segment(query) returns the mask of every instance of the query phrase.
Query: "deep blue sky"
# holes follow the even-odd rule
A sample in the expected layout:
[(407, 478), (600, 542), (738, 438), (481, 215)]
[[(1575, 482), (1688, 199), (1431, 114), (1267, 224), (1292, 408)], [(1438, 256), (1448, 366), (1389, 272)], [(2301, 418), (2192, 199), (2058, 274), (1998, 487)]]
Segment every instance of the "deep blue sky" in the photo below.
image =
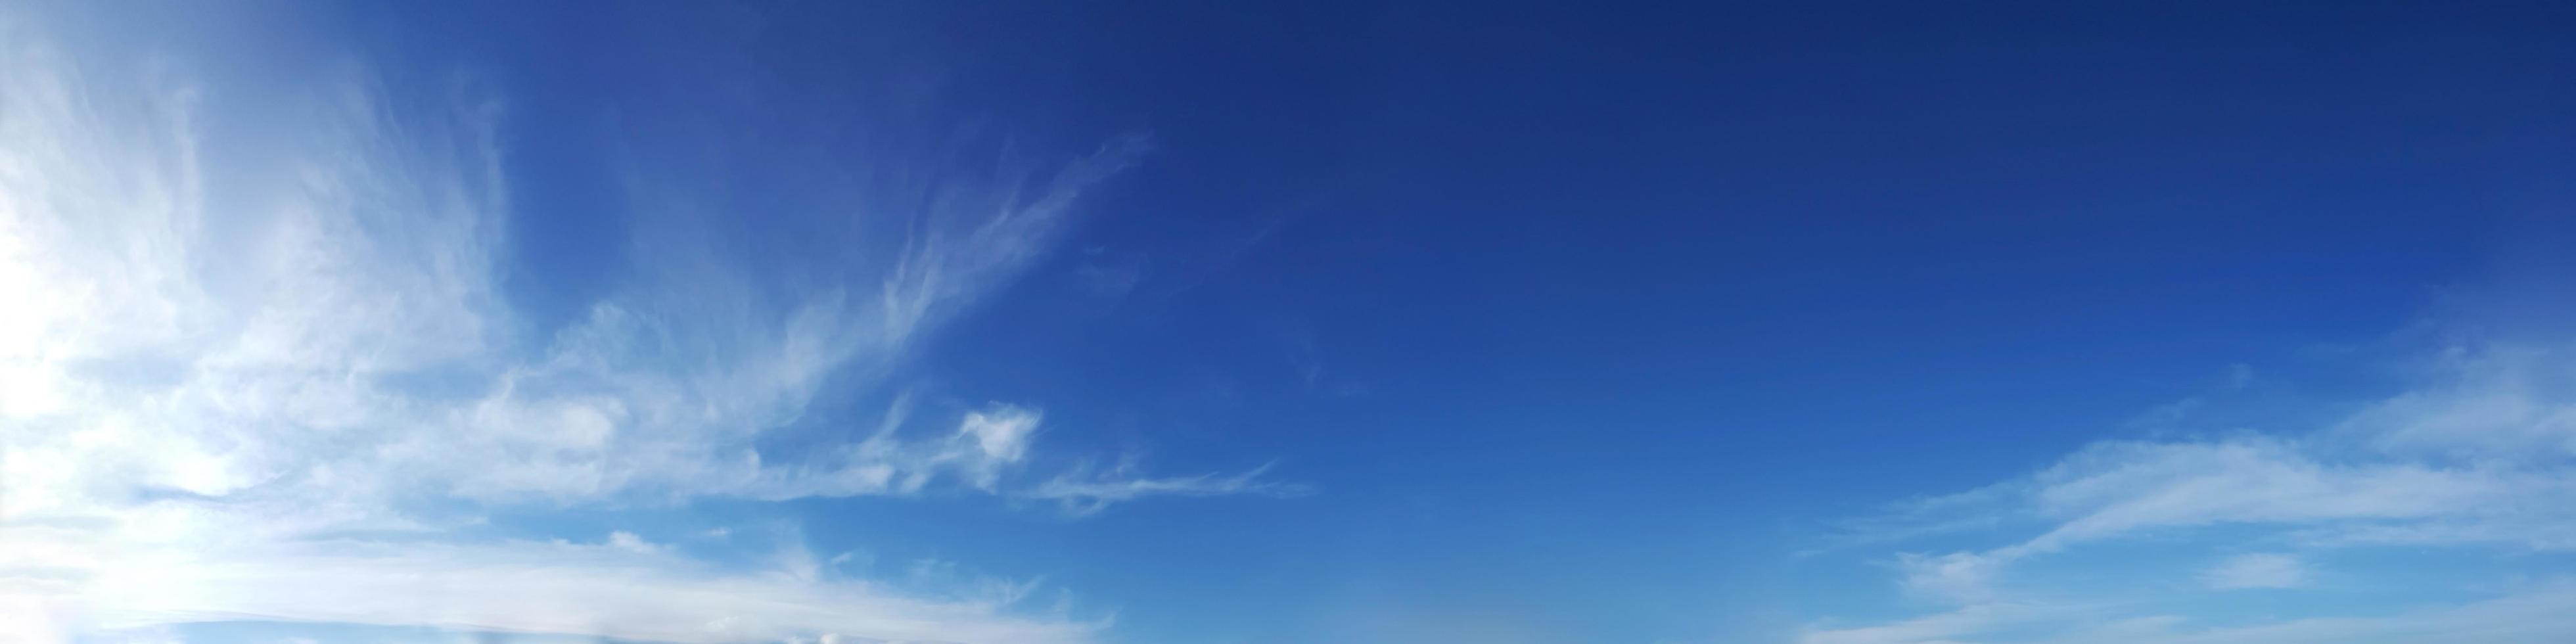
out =
[[(878, 563), (848, 573), (900, 586), (921, 559), (996, 578), (1043, 580), (1034, 603), (1116, 620), (1090, 637), (1131, 643), (2148, 641), (2308, 618), (2566, 598), (2562, 510), (2502, 527), (2420, 508), (2306, 515), (2323, 498), (2367, 498), (2386, 471), (2562, 481), (2567, 453), (2528, 462), (2406, 446), (2408, 405), (2501, 382), (2530, 403), (2496, 422), (2555, 437), (2566, 381), (2489, 373), (2480, 356), (2543, 355), (2495, 369), (2560, 369), (2563, 222), (2576, 193), (2576, 7), (2554, 3), (1678, 3), (1624, 7), (1501, 3), (527, 3), (161, 6), (190, 20), (119, 34), (121, 19), (63, 8), (48, 31), (67, 44), (171, 51), (211, 77), (209, 148), (294, 123), (254, 101), (311, 74), (356, 73), (394, 116), (472, 94), (495, 104), (507, 220), (491, 262), (507, 328), (494, 356), (541, 355), (605, 301), (635, 302), (675, 246), (739, 268), (752, 326), (833, 285), (872, 301), (887, 257), (923, 237), (924, 177), (1046, 173), (1131, 135), (1150, 143), (1133, 165), (1084, 188), (1061, 226), (923, 331), (830, 365), (790, 413), (745, 421), (762, 462), (787, 462), (862, 439), (900, 398), (931, 425), (995, 404), (1044, 410), (1031, 467), (1176, 476), (1253, 471), (1288, 492), (1141, 499), (1080, 513), (1001, 487), (960, 484), (895, 494), (690, 492), (436, 506), (489, 519), (455, 538), (596, 541), (618, 529), (664, 544), (712, 529), (786, 531), (819, 556), (855, 551)], [(2176, 490), (2296, 489), (2313, 474), (2324, 492), (2260, 509), (2202, 508), (2056, 541), (2053, 534)], [(404, 376), (475, 396), (496, 390), (491, 359)], [(2392, 543), (2318, 535), (2392, 526), (2508, 535)], [(2320, 637), (2402, 642), (2475, 633), (2410, 623)], [(1921, 564), (1945, 553), (2000, 563), (1956, 589)], [(1955, 631), (1852, 633), (1929, 614), (1986, 619)], [(722, 568), (766, 561), (762, 545), (681, 548)], [(2446, 504), (2475, 508), (2558, 499), (2546, 484)], [(1920, 500), (1979, 489), (1963, 528)], [(644, 365), (722, 363), (735, 344), (652, 356)], [(678, 293), (676, 317), (735, 315)], [(2133, 632), (2085, 630), (2144, 616), (2178, 618)], [(2073, 492), (2097, 469), (2126, 493)]]

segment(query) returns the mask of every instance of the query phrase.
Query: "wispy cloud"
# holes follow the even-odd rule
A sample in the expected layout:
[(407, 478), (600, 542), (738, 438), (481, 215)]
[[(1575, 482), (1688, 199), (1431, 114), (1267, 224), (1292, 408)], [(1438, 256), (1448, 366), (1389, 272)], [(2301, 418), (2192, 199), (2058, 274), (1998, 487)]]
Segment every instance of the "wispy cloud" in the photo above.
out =
[[(1856, 522), (1853, 543), (1887, 543), (1934, 535), (2003, 535), (2028, 530), (1986, 550), (1897, 554), (1900, 586), (1917, 595), (1961, 607), (1956, 612), (1874, 627), (1815, 627), (1809, 642), (2059, 641), (2144, 642), (2187, 641), (2467, 641), (2475, 630), (2443, 610), (2407, 620), (2298, 619), (2267, 626), (2196, 626), (2180, 616), (2157, 616), (2156, 627), (2072, 636), (2073, 619), (2007, 608), (2129, 596), (2108, 585), (2086, 590), (2016, 584), (2019, 573), (2098, 569), (2086, 550), (2154, 537), (2164, 544), (2196, 544), (2214, 551), (2288, 547), (2296, 550), (2239, 555), (2200, 571), (2197, 582), (2212, 590), (2300, 588), (2310, 583), (2306, 553), (2378, 545), (2544, 551), (2576, 549), (2576, 449), (2574, 355), (2556, 345), (2495, 340), (2455, 344), (2439, 351), (2415, 386), (2325, 426), (2294, 433), (2251, 433), (2159, 441), (2104, 441), (2087, 447), (2036, 473), (1975, 491), (1908, 504), (1884, 516)], [(2526, 622), (2556, 637), (2576, 636), (2576, 626), (2553, 618)], [(2493, 610), (2518, 600), (2510, 594), (2487, 604), (2462, 604), (2458, 611)], [(2029, 620), (2053, 620), (2054, 627), (2033, 627)], [(2100, 623), (2117, 615), (2094, 615), (2085, 622)]]
[(1267, 464), (1235, 475), (1204, 474), (1193, 476), (1161, 478), (1135, 478), (1130, 467), (1123, 465), (1108, 472), (1096, 475), (1083, 473), (1061, 475), (1036, 486), (1023, 494), (1029, 498), (1056, 501), (1075, 514), (1092, 514), (1114, 503), (1155, 496), (1200, 497), (1245, 494), (1276, 497), (1295, 497), (1313, 494), (1316, 490), (1310, 485), (1260, 480), (1271, 467)]
[[(903, 593), (873, 583), (786, 569), (728, 570), (689, 560), (627, 536), (604, 543), (308, 540), (201, 547), (180, 542), (134, 543), (80, 571), (83, 578), (61, 590), (60, 605), (75, 607), (67, 617), (81, 628), (110, 631), (166, 624), (254, 617), (269, 620), (429, 626), (476, 631), (579, 634), (639, 640), (687, 642), (775, 641), (832, 634), (907, 641), (1014, 642), (1041, 643), (1088, 641), (1104, 623), (1016, 611), (1016, 599)], [(43, 535), (19, 535), (13, 547), (43, 542)]]
[[(393, 104), (356, 65), (253, 109), (207, 109), (209, 82), (113, 48), (64, 49), (24, 23), (0, 20), (0, 299), (14, 304), (0, 320), (0, 625), (0, 634), (45, 642), (103, 629), (208, 619), (336, 620), (701, 642), (839, 635), (900, 641), (1081, 642), (1100, 624), (982, 599), (961, 599), (808, 573), (720, 570), (624, 531), (591, 545), (473, 539), (452, 528), (486, 508), (913, 493), (944, 486), (1010, 497), (1080, 498), (1087, 508), (1154, 494), (1266, 493), (1259, 473), (1166, 480), (1122, 471), (1070, 493), (1033, 456), (1042, 416), (1035, 407), (1000, 403), (939, 419), (899, 406), (873, 435), (790, 458), (760, 451), (757, 438), (796, 422), (835, 377), (873, 383), (919, 339), (1005, 282), (1053, 242), (1083, 191), (1136, 162), (1145, 142), (1127, 137), (1053, 168), (1030, 164), (921, 178), (919, 210), (848, 216), (910, 218), (900, 249), (846, 253), (831, 270), (784, 277), (690, 245), (659, 219), (638, 226), (635, 275), (560, 329), (535, 330), (502, 293), (511, 212), (505, 101), (464, 81), (422, 103)], [(203, 142), (213, 130), (275, 134), (258, 145), (217, 148)], [(206, 124), (209, 113), (279, 121)]]
[(2566, 608), (2576, 604), (2576, 587), (2562, 581), (2553, 581), (2455, 605), (2420, 608), (2365, 615), (2297, 617), (2246, 624), (2198, 625), (2185, 616), (2156, 614), (2111, 618), (2101, 606), (2012, 603), (1980, 603), (1932, 615), (1873, 626), (1812, 629), (1801, 637), (1802, 644), (1954, 644), (1960, 642), (2022, 642), (2032, 644), (2324, 644), (2335, 643), (2400, 644), (2440, 644), (2450, 642), (2527, 642), (2560, 641), (2576, 629), (2576, 619)]
[(2278, 553), (2255, 553), (2232, 557), (2201, 573), (2201, 579), (2212, 588), (2225, 590), (2242, 589), (2274, 589), (2298, 587), (2306, 583), (2308, 575), (2306, 565), (2298, 556)]

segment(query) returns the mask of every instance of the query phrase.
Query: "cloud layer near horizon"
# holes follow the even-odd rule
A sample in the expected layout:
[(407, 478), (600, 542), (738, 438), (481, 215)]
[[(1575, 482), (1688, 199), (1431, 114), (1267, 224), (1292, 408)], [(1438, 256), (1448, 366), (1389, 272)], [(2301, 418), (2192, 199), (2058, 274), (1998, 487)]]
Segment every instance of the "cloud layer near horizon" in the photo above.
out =
[[(1816, 625), (1802, 637), (1809, 644), (1875, 644), (1951, 642), (2365, 642), (2540, 641), (2576, 637), (2571, 580), (2498, 575), (2456, 590), (2458, 599), (2354, 614), (2350, 605), (2265, 619), (2194, 619), (2186, 607), (2212, 594), (2249, 591), (2308, 592), (2322, 573), (2364, 588), (2404, 588), (2405, 567), (2318, 571), (2308, 559), (2394, 547), (2510, 558), (2576, 551), (2576, 362), (2576, 352), (2563, 343), (2464, 336), (2435, 350), (2407, 390), (2367, 405), (2330, 425), (2292, 434), (2241, 430), (2212, 436), (2097, 442), (2029, 476), (1962, 493), (1914, 501), (1863, 523), (1863, 542), (1994, 537), (2011, 539), (1985, 549), (1898, 553), (1899, 584), (1914, 599), (1948, 608), (1932, 615), (1872, 626)], [(2192, 569), (2135, 571), (2096, 552), (2119, 547), (2153, 547), (2157, 556), (2204, 560), (2193, 585), (2159, 575), (2193, 576)]]

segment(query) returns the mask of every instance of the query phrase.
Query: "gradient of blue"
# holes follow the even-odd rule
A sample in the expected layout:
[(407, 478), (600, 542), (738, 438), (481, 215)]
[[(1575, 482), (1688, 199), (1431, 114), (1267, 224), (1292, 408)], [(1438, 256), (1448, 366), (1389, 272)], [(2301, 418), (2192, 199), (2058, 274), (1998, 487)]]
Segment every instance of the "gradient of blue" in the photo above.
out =
[[(1121, 642), (1346, 642), (1417, 619), (1500, 622), (1539, 641), (1640, 642), (1776, 637), (1815, 615), (1903, 616), (1882, 561), (1803, 556), (1835, 520), (1892, 499), (1971, 488), (2032, 469), (2086, 442), (2123, 435), (2123, 419), (2212, 386), (2236, 363), (2326, 386), (2301, 391), (2321, 409), (2379, 392), (2341, 351), (2395, 329), (2536, 214), (2576, 197), (2576, 8), (2556, 3), (1782, 3), (1636, 6), (1326, 3), (479, 4), (334, 6), (315, 22), (365, 45), (397, 86), (433, 86), (448, 70), (469, 70), (510, 100), (515, 305), (557, 325), (608, 285), (624, 201), (617, 163), (696, 164), (745, 213), (802, 206), (800, 169), (835, 152), (800, 126), (928, 109), (955, 126), (1014, 132), (1031, 149), (1068, 157), (1120, 132), (1150, 131), (1157, 153), (1092, 195), (1071, 243), (915, 354), (894, 381), (1045, 408), (1048, 446), (1149, 454), (1159, 471), (1232, 471), (1278, 459), (1275, 477), (1318, 486), (1312, 498), (1147, 500), (1078, 521), (989, 499), (803, 500), (783, 512), (714, 502), (672, 512), (669, 523), (795, 521), (820, 552), (862, 547), (886, 562), (935, 557), (1076, 591), (1084, 607), (1116, 607)], [(866, 418), (890, 391), (836, 392), (825, 418)], [(551, 517), (527, 530), (593, 534), (636, 517)], [(1087, 287), (1086, 275), (1128, 270), (1136, 283), (1111, 297)], [(931, 107), (911, 108), (884, 88), (927, 88)], [(818, 252), (754, 231), (761, 252)]]

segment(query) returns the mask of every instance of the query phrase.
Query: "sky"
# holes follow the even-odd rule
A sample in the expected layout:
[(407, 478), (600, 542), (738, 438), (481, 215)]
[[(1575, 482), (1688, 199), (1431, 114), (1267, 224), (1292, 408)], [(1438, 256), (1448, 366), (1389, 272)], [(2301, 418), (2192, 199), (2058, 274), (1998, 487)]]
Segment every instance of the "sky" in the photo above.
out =
[(2576, 8), (2560, 3), (1283, 3), (75, 2), (0, 0), (0, 642), (718, 642), (1060, 644), (2026, 644), (2576, 642), (2576, 159)]

